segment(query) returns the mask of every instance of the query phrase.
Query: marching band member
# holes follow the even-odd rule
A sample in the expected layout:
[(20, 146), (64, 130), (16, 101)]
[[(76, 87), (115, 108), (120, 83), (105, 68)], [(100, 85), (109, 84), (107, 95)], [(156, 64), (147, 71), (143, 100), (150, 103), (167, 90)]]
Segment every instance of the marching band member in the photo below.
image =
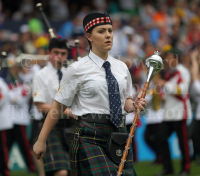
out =
[(161, 126), (159, 134), (159, 138), (161, 145), (163, 166), (163, 170), (158, 176), (166, 175), (171, 174), (174, 172), (173, 170), (169, 147), (167, 140), (174, 130), (177, 135), (182, 156), (181, 168), (180, 175), (188, 175), (190, 171), (190, 159), (188, 143), (188, 137), (186, 123), (187, 119), (191, 117), (191, 111), (190, 102), (188, 96), (189, 87), (190, 83), (190, 74), (188, 70), (185, 66), (180, 63), (177, 57), (180, 57), (177, 50), (171, 49), (165, 53), (164, 63), (166, 71), (164, 77), (166, 79), (154, 79), (154, 82), (164, 88), (163, 89), (165, 98), (164, 111), (164, 117)]
[[(63, 75), (66, 75), (66, 68), (61, 65), (66, 61), (68, 53), (68, 49), (66, 44), (67, 42), (66, 40), (59, 38), (51, 38), (49, 45), (49, 55), (50, 59), (46, 66), (39, 71), (34, 78), (33, 83), (33, 100), (39, 111), (45, 114), (51, 109), (51, 105), (58, 90), (60, 81), (61, 81)], [(70, 162), (69, 158), (68, 149), (65, 143), (63, 134), (66, 127), (69, 126), (69, 120), (62, 116), (62, 118), (59, 122), (51, 132), (47, 140), (47, 151), (44, 157), (44, 167), (46, 176), (56, 176), (58, 175), (67, 176), (70, 168)], [(66, 115), (68, 115), (69, 108), (65, 112)]]
[(156, 156), (156, 158), (154, 162), (154, 164), (159, 164), (161, 161), (161, 153), (159, 147), (158, 135), (159, 133), (161, 123), (163, 118), (163, 114), (164, 110), (162, 108), (162, 93), (159, 87), (154, 84), (153, 81), (150, 84), (151, 89), (147, 92), (146, 99), (146, 100), (148, 104), (146, 111), (145, 110), (146, 116), (146, 127), (144, 135), (144, 138), (148, 146), (152, 149)]
[(192, 132), (191, 137), (193, 142), (194, 152), (194, 157), (199, 165), (200, 165), (200, 128), (200, 80), (199, 63), (198, 59), (199, 55), (199, 51), (197, 49), (193, 51), (191, 55), (191, 63), (192, 63), (190, 71), (191, 71), (192, 82), (191, 87), (190, 94), (194, 99), (196, 103), (196, 110), (194, 114), (194, 120), (192, 128)]
[(8, 155), (9, 149), (8, 147), (9, 143), (10, 135), (10, 131), (13, 127), (14, 126), (10, 116), (9, 105), (9, 100), (10, 102), (9, 95), (9, 89), (7, 85), (1, 77), (0, 80), (0, 174), (2, 174), (4, 176), (10, 176), (10, 172), (8, 167), (8, 163), (9, 153)]
[(24, 157), (26, 163), (30, 173), (35, 171), (34, 161), (33, 163), (33, 157), (31, 153), (30, 142), (29, 144), (28, 137), (26, 131), (26, 126), (30, 125), (31, 119), (30, 120), (29, 109), (29, 103), (31, 96), (31, 91), (30, 87), (26, 85), (21, 82), (18, 76), (19, 74), (19, 67), (17, 63), (15, 58), (8, 58), (8, 62), (10, 67), (10, 76), (11, 74), (15, 78), (15, 82), (11, 81), (9, 81), (8, 85), (10, 90), (9, 92), (10, 102), (9, 106), (9, 110), (11, 114), (10, 117), (13, 121), (14, 127), (11, 131), (10, 138), (10, 144), (9, 149), (16, 140), (19, 145), (19, 147), (21, 152)]
[[(105, 149), (106, 147), (107, 135), (113, 132), (117, 132), (116, 137), (117, 138), (127, 132), (125, 125), (125, 116), (126, 112), (132, 112), (139, 106), (143, 111), (146, 106), (146, 102), (142, 97), (138, 96), (135, 103), (132, 99), (132, 80), (127, 66), (122, 62), (110, 56), (108, 52), (112, 47), (113, 38), (112, 23), (108, 13), (91, 13), (84, 18), (83, 25), (91, 49), (88, 56), (82, 58), (78, 61), (68, 67), (61, 82), (60, 89), (56, 95), (51, 108), (48, 114), (40, 134), (38, 140), (34, 146), (34, 152), (38, 159), (42, 159), (46, 150), (46, 141), (50, 132), (59, 119), (58, 117), (65, 111), (61, 109), (61, 103), (66, 107), (71, 106), (73, 115), (77, 115), (78, 119), (71, 133), (73, 137), (71, 141), (70, 154), (71, 174), (86, 176), (103, 175), (108, 176), (117, 174), (118, 165), (109, 157)], [(136, 175), (133, 166), (133, 160), (132, 151), (129, 151), (123, 172), (123, 175), (130, 176)], [(121, 151), (116, 151), (116, 155), (120, 156), (122, 155)]]
[[(37, 140), (39, 134), (43, 124), (43, 117), (42, 113), (38, 111), (37, 107), (34, 105), (32, 97), (29, 103), (29, 111), (31, 118), (31, 134), (30, 141), (31, 149), (32, 149), (34, 144)], [(28, 60), (27, 61), (28, 57), (27, 58), (23, 57), (25, 58), (21, 61), (21, 66), (19, 74), (19, 79), (26, 85), (30, 87), (31, 91), (30, 93), (32, 94), (32, 86), (33, 78), (38, 71), (40, 70), (40, 66), (35, 64), (36, 65), (29, 65), (27, 64)], [(35, 163), (38, 175), (39, 176), (45, 176), (44, 166), (43, 163), (38, 160), (34, 157), (34, 163)], [(32, 150), (32, 153), (34, 156), (33, 152)]]

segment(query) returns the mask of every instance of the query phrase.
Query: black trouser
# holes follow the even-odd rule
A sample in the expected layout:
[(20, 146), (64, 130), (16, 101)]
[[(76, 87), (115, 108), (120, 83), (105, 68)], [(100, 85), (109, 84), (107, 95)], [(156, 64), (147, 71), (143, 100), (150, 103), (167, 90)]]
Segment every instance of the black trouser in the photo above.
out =
[(183, 171), (189, 172), (190, 168), (190, 159), (188, 143), (188, 136), (186, 126), (186, 120), (180, 120), (182, 121), (177, 121), (163, 122), (161, 125), (159, 135), (160, 146), (162, 154), (162, 159), (164, 168), (163, 169), (169, 170), (173, 170), (169, 147), (168, 143), (168, 139), (174, 130), (176, 133), (178, 138), (179, 144), (179, 146), (181, 150), (182, 157), (182, 161), (181, 166)]
[(43, 121), (41, 120), (34, 120), (33, 118), (32, 123), (31, 130), (31, 134), (30, 141), (31, 149), (33, 149), (33, 146), (36, 142), (40, 133), (41, 129), (43, 125)]
[[(0, 144), (2, 147), (0, 149), (0, 157), (2, 156), (2, 160), (0, 160), (1, 165), (5, 167), (5, 168), (8, 167), (4, 165), (7, 165), (6, 156), (7, 154), (3, 152), (6, 150), (10, 151), (11, 148), (14, 142), (17, 142), (19, 146), (20, 151), (22, 154), (24, 158), (28, 168), (30, 171), (34, 171), (35, 169), (31, 152), (30, 145), (27, 138), (26, 133), (26, 126), (22, 125), (14, 125), (14, 128), (10, 130), (2, 131), (1, 134), (2, 138), (0, 142)], [(5, 171), (8, 169), (3, 169), (3, 175), (10, 175), (6, 173), (9, 171)], [(2, 142), (6, 140), (6, 144), (4, 143), (3, 145)], [(4, 156), (1, 154), (4, 153)]]
[(9, 135), (11, 130), (2, 130), (4, 131), (0, 131), (0, 174), (2, 174), (2, 176), (10, 176), (10, 172), (8, 166), (8, 159), (9, 161), (8, 156), (9, 156), (8, 154), (9, 150), (8, 145), (9, 142), (8, 142), (10, 135)]
[(189, 133), (189, 138), (192, 139), (193, 143), (194, 153), (194, 158), (196, 154), (197, 155), (200, 155), (200, 120), (193, 119), (193, 120), (190, 126), (189, 127), (190, 135)]
[(158, 161), (162, 160), (160, 158), (161, 154), (160, 149), (158, 137), (159, 131), (159, 129), (161, 125), (162, 124), (158, 123), (156, 124), (148, 124), (146, 125), (146, 129), (144, 134), (144, 138), (147, 144), (153, 151), (154, 153), (155, 151), (156, 157), (156, 161), (160, 162)]

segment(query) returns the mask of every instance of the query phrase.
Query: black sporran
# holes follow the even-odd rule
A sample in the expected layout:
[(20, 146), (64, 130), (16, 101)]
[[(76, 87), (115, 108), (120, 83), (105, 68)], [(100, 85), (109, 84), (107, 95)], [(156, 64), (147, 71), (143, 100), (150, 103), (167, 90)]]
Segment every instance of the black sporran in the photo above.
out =
[(108, 139), (106, 149), (107, 152), (112, 161), (116, 164), (120, 164), (123, 153), (123, 152), (125, 149), (126, 142), (128, 138), (129, 134), (125, 133), (113, 132), (109, 135)]

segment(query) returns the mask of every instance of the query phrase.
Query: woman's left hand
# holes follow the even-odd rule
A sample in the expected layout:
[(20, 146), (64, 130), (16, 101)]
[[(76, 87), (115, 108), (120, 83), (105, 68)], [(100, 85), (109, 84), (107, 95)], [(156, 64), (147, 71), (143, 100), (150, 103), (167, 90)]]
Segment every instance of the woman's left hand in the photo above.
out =
[(141, 98), (141, 95), (138, 95), (134, 103), (135, 104), (133, 104), (136, 109), (139, 108), (140, 108), (140, 110), (144, 111), (146, 108), (146, 104), (147, 106), (146, 100), (143, 98)]

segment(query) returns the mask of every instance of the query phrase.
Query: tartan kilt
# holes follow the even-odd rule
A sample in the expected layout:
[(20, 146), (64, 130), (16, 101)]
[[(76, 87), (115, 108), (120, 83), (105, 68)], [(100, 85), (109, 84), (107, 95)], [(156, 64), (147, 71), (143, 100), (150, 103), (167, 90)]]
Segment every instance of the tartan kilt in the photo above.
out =
[[(70, 155), (70, 171), (71, 175), (86, 176), (98, 176), (96, 175), (103, 176), (116, 176), (117, 174), (118, 169), (118, 165), (117, 165), (111, 161), (111, 160), (108, 156), (105, 150), (106, 149), (107, 137), (100, 134), (84, 125), (76, 123), (72, 131), (72, 133), (79, 133), (80, 135), (79, 139), (78, 140), (74, 139), (71, 140)], [(132, 150), (129, 150), (129, 153), (127, 157), (127, 161), (125, 162), (124, 169), (122, 173), (122, 176), (136, 176), (136, 175), (133, 164), (133, 157)], [(93, 123), (89, 123), (92, 125), (98, 128), (108, 134), (111, 132), (127, 132), (126, 127), (116, 128), (112, 126), (101, 124)]]
[[(44, 166), (45, 172), (48, 172), (60, 170), (70, 170), (70, 164), (69, 153), (69, 149), (65, 144), (63, 132), (63, 129), (54, 128), (51, 132), (47, 140), (47, 147), (46, 154), (45, 154), (43, 162), (44, 162)], [(61, 119), (55, 127), (59, 127), (59, 123), (63, 123)]]

